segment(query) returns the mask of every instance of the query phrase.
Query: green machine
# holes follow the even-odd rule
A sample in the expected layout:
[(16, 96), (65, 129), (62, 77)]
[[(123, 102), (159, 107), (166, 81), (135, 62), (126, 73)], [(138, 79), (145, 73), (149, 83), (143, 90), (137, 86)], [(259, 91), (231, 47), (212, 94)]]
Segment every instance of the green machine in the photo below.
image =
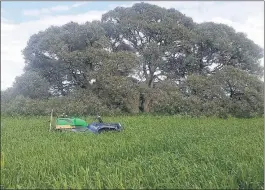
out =
[(81, 119), (77, 118), (57, 118), (56, 121), (56, 127), (54, 128), (59, 129), (67, 129), (82, 128), (86, 128), (88, 125), (89, 124), (85, 121)]
[[(67, 116), (63, 114), (63, 116), (56, 118), (55, 123), (55, 130), (59, 131), (63, 131), (82, 132), (86, 132), (86, 131), (95, 133), (99, 133), (109, 131), (121, 131), (122, 129), (121, 124), (119, 123), (103, 123), (103, 122), (100, 116), (97, 116), (97, 118), (98, 122), (94, 122), (89, 124), (84, 120), (79, 118), (73, 117), (67, 117)], [(52, 130), (53, 116), (53, 109), (51, 113), (50, 126), (50, 131)]]
[(50, 132), (52, 128), (52, 123), (54, 123), (53, 126), (55, 125), (55, 129), (58, 130), (62, 131), (63, 130), (72, 130), (74, 129), (83, 130), (81, 129), (85, 130), (87, 128), (88, 124), (85, 120), (79, 118), (73, 117), (67, 117), (67, 116), (63, 114), (61, 117), (57, 117), (54, 122), (53, 117), (53, 109), (51, 113), (50, 126)]

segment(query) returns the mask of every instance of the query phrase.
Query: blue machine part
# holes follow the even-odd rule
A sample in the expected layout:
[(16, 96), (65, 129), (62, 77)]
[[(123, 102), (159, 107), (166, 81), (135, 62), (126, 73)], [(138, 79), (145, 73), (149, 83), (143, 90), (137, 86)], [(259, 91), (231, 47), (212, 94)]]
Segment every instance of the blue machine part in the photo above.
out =
[(98, 128), (99, 128), (97, 125), (97, 123), (92, 123), (87, 126), (88, 130), (89, 130), (94, 133), (97, 133), (98, 132)]
[(120, 123), (92, 123), (87, 126), (88, 130), (89, 130), (94, 133), (99, 133), (109, 131), (120, 131), (122, 130), (121, 125)]

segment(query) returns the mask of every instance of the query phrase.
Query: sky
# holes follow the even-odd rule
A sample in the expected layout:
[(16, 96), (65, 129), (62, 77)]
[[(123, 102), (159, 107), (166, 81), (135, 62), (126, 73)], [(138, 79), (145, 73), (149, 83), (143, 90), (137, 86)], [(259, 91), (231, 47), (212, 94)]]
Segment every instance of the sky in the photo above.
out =
[[(5, 1), (1, 3), (1, 91), (11, 87), (16, 77), (22, 74), (25, 63), (22, 53), (22, 51), (26, 46), (30, 36), (44, 30), (53, 25), (60, 26), (71, 21), (81, 23), (94, 20), (100, 20), (102, 15), (108, 11), (113, 9), (118, 6), (129, 7), (138, 1), (64, 1), (40, 1), (36, 2), (32, 1), (15, 1), (11, 2)], [(198, 23), (209, 21), (226, 24), (232, 27), (238, 32), (243, 32), (248, 35), (246, 36), (264, 49), (264, 2), (260, 1), (199, 1), (149, 1), (146, 3), (154, 4), (166, 8), (174, 8), (188, 16)], [(260, 64), (264, 65), (264, 58)]]

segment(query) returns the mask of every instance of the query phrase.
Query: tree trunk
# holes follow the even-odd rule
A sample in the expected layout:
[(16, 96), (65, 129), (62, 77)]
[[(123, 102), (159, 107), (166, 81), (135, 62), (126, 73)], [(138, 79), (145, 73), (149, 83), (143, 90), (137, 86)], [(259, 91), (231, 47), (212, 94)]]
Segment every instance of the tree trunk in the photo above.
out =
[(146, 89), (145, 90), (145, 91), (142, 95), (142, 103), (141, 108), (142, 106), (142, 111), (148, 113), (150, 112), (150, 110), (152, 99), (151, 94), (152, 96), (151, 92), (152, 94), (152, 89), (150, 88)]
[(143, 110), (144, 112), (149, 113), (150, 111), (150, 104), (151, 100), (150, 97), (146, 96), (144, 96), (143, 106)]
[(140, 109), (144, 112), (149, 113), (150, 111), (150, 110), (152, 99), (151, 95), (153, 87), (154, 79), (154, 70), (151, 70), (151, 66), (149, 64), (148, 66), (149, 72), (151, 73), (147, 74), (146, 65), (144, 65), (143, 68), (144, 73), (146, 80), (146, 89), (144, 89), (144, 92), (142, 92), (140, 99), (141, 104), (140, 102), (141, 107)]

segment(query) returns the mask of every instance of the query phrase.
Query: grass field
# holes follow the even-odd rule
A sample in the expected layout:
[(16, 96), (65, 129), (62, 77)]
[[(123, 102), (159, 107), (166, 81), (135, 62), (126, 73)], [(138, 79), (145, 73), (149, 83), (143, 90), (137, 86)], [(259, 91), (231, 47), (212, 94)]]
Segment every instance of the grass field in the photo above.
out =
[(102, 118), (107, 121), (120, 122), (125, 125), (125, 130), (120, 133), (108, 133), (97, 135), (86, 133), (79, 134), (67, 132), (63, 133), (48, 132), (49, 126), (48, 117), (34, 118), (2, 118), (1, 135), (1, 151), (2, 155), (1, 168), (1, 185), (7, 188), (21, 188), (25, 189), (40, 188), (76, 188), (97, 189), (101, 188), (114, 189), (136, 189), (145, 188), (175, 189), (179, 188), (183, 189), (200, 188), (206, 189), (231, 188), (263, 189), (264, 183), (264, 156), (263, 152), (264, 142), (264, 118), (246, 119), (231, 119), (226, 120), (211, 118), (192, 119), (169, 116), (132, 116), (126, 117)]

